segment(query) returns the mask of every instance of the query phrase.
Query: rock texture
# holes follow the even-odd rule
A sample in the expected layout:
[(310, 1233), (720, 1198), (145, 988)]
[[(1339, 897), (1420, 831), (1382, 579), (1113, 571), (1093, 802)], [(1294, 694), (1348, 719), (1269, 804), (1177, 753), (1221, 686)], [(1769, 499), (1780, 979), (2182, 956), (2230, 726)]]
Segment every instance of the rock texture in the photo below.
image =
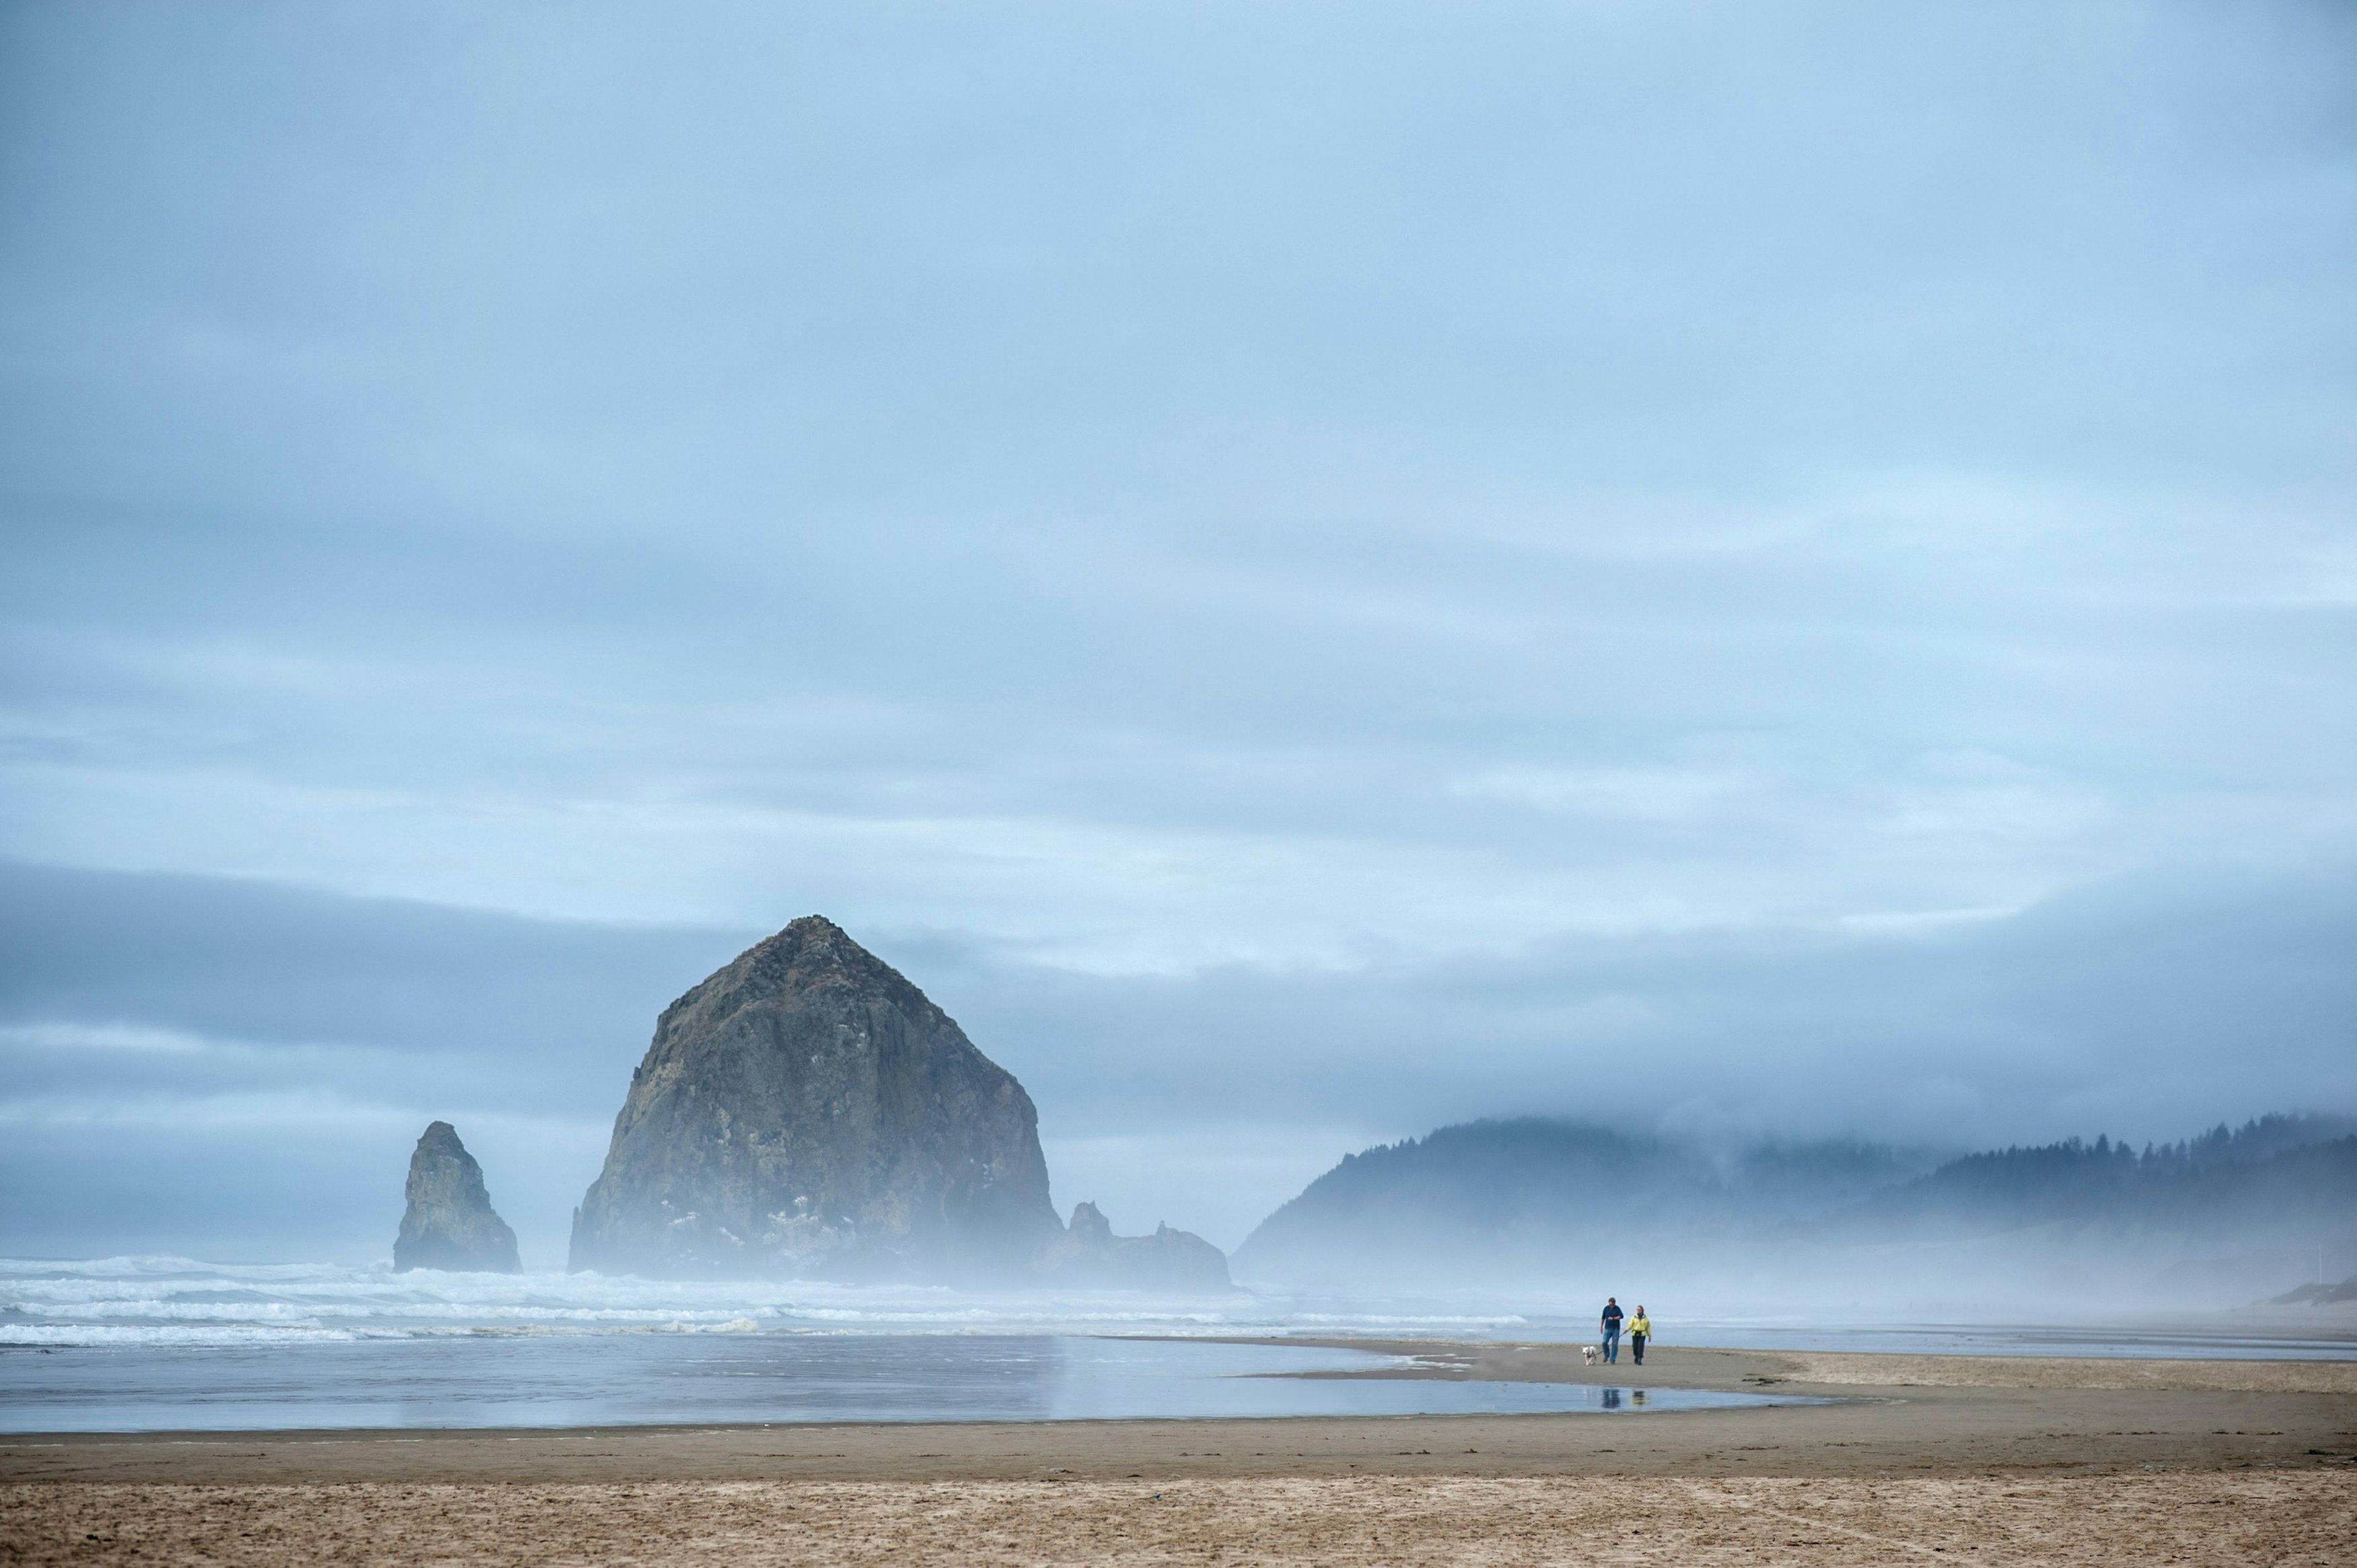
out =
[(1221, 1250), (1196, 1235), (1160, 1224), (1150, 1237), (1114, 1236), (1108, 1220), (1092, 1202), (1082, 1202), (1075, 1208), (1069, 1228), (1041, 1249), (1040, 1273), (1058, 1283), (1193, 1293), (1232, 1289), (1226, 1258)]
[(515, 1235), (492, 1208), (479, 1167), (449, 1122), (436, 1121), (425, 1129), (414, 1150), (405, 1187), (407, 1205), (394, 1248), (394, 1266), (399, 1272), (425, 1268), (455, 1271), (520, 1273), (521, 1268)]
[(617, 1121), (605, 1168), (575, 1214), (571, 1267), (663, 1277), (789, 1275), (858, 1279), (1010, 1280), (1030, 1274), (1041, 1248), (1062, 1232), (1051, 1205), (1033, 1103), (1015, 1079), (975, 1049), (951, 1017), (831, 922), (815, 916), (798, 919), (695, 987), (663, 1013)]

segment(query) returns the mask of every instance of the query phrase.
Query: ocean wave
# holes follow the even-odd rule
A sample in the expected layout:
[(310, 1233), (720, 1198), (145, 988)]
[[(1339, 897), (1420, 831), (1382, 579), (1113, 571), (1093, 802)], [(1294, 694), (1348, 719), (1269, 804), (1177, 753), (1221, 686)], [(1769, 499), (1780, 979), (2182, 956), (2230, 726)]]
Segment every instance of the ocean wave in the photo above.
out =
[(916, 1283), (859, 1285), (812, 1281), (663, 1281), (593, 1273), (394, 1273), (387, 1264), (223, 1263), (168, 1254), (75, 1261), (0, 1260), (0, 1344), (248, 1344), (313, 1339), (529, 1331), (950, 1335), (1051, 1333), (1208, 1336), (1511, 1330), (1526, 1323), (1523, 1316), (1489, 1311), (1437, 1311), (1430, 1303), (1337, 1303), (1236, 1292), (1211, 1299), (1113, 1291), (973, 1293)]
[(27, 1348), (133, 1347), (145, 1348), (221, 1348), (354, 1341), (363, 1336), (349, 1329), (291, 1326), (254, 1326), (232, 1325), (182, 1326), (173, 1325), (28, 1324), (0, 1322), (0, 1347)]

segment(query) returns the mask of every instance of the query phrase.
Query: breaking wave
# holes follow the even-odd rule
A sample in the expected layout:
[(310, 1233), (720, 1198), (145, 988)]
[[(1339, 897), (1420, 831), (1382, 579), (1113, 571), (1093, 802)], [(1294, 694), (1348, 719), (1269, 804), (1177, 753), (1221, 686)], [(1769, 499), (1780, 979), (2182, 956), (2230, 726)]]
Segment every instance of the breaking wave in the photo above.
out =
[(0, 1346), (221, 1346), (500, 1334), (986, 1334), (1035, 1333), (1211, 1335), (1381, 1333), (1480, 1336), (1512, 1331), (1530, 1321), (1520, 1313), (1431, 1310), (1429, 1304), (1337, 1312), (1332, 1303), (1275, 1298), (1242, 1291), (1206, 1299), (1126, 1292), (972, 1294), (941, 1287), (794, 1281), (676, 1282), (585, 1273), (492, 1274), (421, 1271), (396, 1274), (387, 1264), (226, 1264), (167, 1255), (66, 1262), (0, 1259)]

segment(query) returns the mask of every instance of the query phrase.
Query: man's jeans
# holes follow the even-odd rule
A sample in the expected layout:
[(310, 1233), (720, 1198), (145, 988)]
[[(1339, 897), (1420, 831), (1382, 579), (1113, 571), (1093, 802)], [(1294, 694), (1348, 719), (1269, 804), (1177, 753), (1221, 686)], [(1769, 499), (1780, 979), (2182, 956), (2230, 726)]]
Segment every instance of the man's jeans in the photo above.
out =
[(1617, 1362), (1617, 1353), (1620, 1336), (1619, 1325), (1608, 1325), (1603, 1329), (1603, 1340), (1602, 1348), (1604, 1359), (1608, 1362)]

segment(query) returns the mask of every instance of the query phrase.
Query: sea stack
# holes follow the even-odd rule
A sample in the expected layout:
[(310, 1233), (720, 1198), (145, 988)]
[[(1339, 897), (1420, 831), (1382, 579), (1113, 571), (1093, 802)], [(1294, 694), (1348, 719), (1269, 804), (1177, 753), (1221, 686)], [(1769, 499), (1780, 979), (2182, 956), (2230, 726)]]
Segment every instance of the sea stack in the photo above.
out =
[(1189, 1293), (1222, 1292), (1232, 1288), (1226, 1258), (1220, 1249), (1194, 1234), (1158, 1224), (1153, 1236), (1115, 1236), (1107, 1219), (1092, 1201), (1077, 1204), (1064, 1235), (1050, 1241), (1039, 1259), (1042, 1273), (1056, 1283)]
[(814, 915), (798, 919), (687, 993), (662, 1014), (616, 1122), (605, 1167), (575, 1214), (570, 1267), (661, 1277), (808, 1277), (1009, 1282), (1034, 1274), (1041, 1248), (1064, 1231), (1051, 1206), (1033, 1102), (1014, 1077), (984, 1056), (943, 1011), (831, 922)]
[(447, 1122), (436, 1121), (425, 1129), (414, 1150), (406, 1184), (407, 1205), (394, 1248), (394, 1269), (404, 1272), (421, 1268), (452, 1271), (521, 1273), (515, 1233), (492, 1209), (479, 1166)]

